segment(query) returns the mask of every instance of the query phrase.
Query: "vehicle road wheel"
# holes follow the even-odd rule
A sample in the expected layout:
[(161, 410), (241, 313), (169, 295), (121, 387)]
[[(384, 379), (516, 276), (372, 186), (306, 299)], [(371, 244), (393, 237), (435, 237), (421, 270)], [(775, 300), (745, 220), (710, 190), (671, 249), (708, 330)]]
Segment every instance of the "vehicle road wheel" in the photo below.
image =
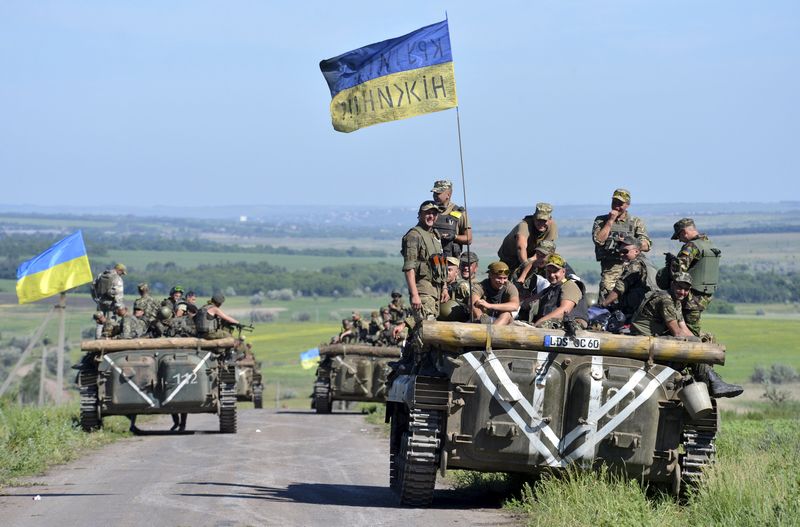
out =
[(332, 412), (332, 405), (333, 403), (330, 391), (330, 379), (322, 379), (318, 378), (314, 385), (315, 407), (316, 413), (321, 414), (328, 414)]
[(255, 385), (253, 389), (253, 403), (255, 409), (263, 409), (263, 386), (259, 385)]
[(102, 419), (99, 413), (98, 388), (97, 385), (97, 371), (81, 371), (79, 379), (80, 389), (80, 424), (83, 431), (90, 432), (102, 428)]
[(223, 370), (220, 375), (219, 402), (218, 414), (219, 416), (219, 428), (221, 433), (237, 433), (236, 394), (235, 372)]
[(437, 471), (439, 467), (444, 422), (443, 411), (415, 409), (409, 412), (407, 429), (403, 433), (400, 439), (398, 452), (395, 457), (396, 479), (395, 491), (399, 494), (400, 504), (409, 506), (424, 507), (430, 506), (433, 497)]

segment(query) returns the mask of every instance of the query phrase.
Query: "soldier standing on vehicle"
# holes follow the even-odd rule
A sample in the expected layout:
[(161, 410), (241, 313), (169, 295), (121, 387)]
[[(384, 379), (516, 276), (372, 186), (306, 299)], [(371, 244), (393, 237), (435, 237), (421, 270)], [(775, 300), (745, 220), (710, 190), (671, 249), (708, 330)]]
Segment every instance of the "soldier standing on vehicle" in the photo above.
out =
[(134, 311), (141, 309), (144, 313), (142, 319), (148, 324), (152, 323), (156, 318), (160, 307), (158, 301), (150, 295), (150, 288), (148, 283), (143, 282), (138, 284), (137, 288), (141, 298), (136, 299), (134, 303)]
[(541, 242), (546, 240), (555, 241), (558, 237), (558, 226), (552, 217), (553, 207), (548, 203), (541, 202), (536, 205), (534, 214), (524, 217), (505, 237), (497, 253), (500, 260), (507, 264), (511, 271), (515, 272), (519, 266), (527, 262)]
[(683, 314), (686, 324), (695, 336), (699, 336), (701, 330), (700, 321), (702, 312), (707, 308), (711, 301), (719, 279), (719, 261), (721, 257), (721, 252), (709, 239), (705, 234), (699, 233), (693, 220), (689, 218), (683, 218), (674, 224), (674, 233), (671, 239), (680, 241), (684, 244), (677, 256), (671, 259), (670, 266), (670, 273), (673, 278), (681, 273), (688, 273), (692, 278), (692, 289), (683, 304)]
[[(648, 293), (643, 303), (634, 315), (631, 325), (631, 331), (632, 335), (689, 337), (696, 338), (685, 322), (683, 316), (683, 304), (690, 293), (693, 279), (688, 273), (680, 272), (672, 280), (669, 292), (657, 290)], [(727, 383), (707, 364), (696, 364), (689, 367), (695, 379), (708, 385), (710, 394), (715, 397), (736, 397), (744, 391), (741, 386)]]
[(439, 303), (450, 299), (445, 286), (446, 274), (445, 259), (442, 252), (442, 247), (434, 227), (439, 211), (437, 205), (432, 201), (425, 201), (420, 205), (418, 213), (418, 224), (406, 233), (402, 241), (402, 254), (404, 258), (403, 270), (410, 295), (411, 308), (414, 322), (429, 319), (436, 319), (439, 313)]
[(620, 277), (616, 282), (612, 290), (599, 304), (603, 307), (611, 307), (615, 305), (628, 317), (632, 316), (644, 300), (646, 294), (650, 291), (660, 290), (656, 283), (656, 269), (641, 251), (639, 240), (629, 236), (620, 242), (622, 248), (618, 251), (623, 261), (623, 271)]
[(515, 286), (508, 280), (510, 269), (503, 261), (492, 262), (488, 267), (488, 277), (475, 287), (472, 294), (473, 319), (480, 319), (482, 323), (490, 323), (496, 325), (509, 325), (513, 320), (513, 313), (519, 309), (519, 294)]
[(221, 307), (225, 300), (225, 296), (221, 293), (215, 293), (205, 306), (199, 309), (194, 320), (198, 338), (207, 339), (219, 339), (232, 336), (230, 331), (225, 328), (223, 323), (234, 325), (241, 325), (239, 321), (225, 313)]
[(566, 262), (560, 255), (553, 253), (546, 258), (546, 268), (547, 278), (550, 286), (542, 292), (540, 296), (537, 314), (534, 320), (536, 326), (554, 328), (562, 326), (564, 319), (568, 317), (575, 320), (578, 325), (585, 329), (588, 325), (588, 309), (582, 284), (578, 281), (567, 277)]
[[(122, 277), (128, 272), (125, 265), (121, 263), (117, 263), (113, 268), (107, 269), (96, 277), (92, 285), (92, 296), (97, 305), (97, 310), (103, 312), (106, 319), (113, 318), (115, 314), (117, 307), (123, 303), (124, 299), (124, 285)], [(96, 338), (101, 338), (103, 330), (102, 325), (98, 324), (96, 328)]]
[(644, 222), (640, 218), (629, 215), (628, 210), (631, 200), (630, 191), (620, 188), (615, 190), (612, 196), (611, 209), (609, 213), (596, 217), (593, 224), (592, 236), (595, 246), (595, 258), (601, 265), (601, 277), (598, 298), (605, 298), (613, 289), (623, 270), (622, 259), (619, 252), (623, 238), (632, 237), (639, 241), (641, 251), (646, 252), (650, 250), (651, 244)]
[(465, 209), (451, 201), (452, 193), (452, 182), (448, 180), (439, 180), (434, 182), (432, 190), (433, 200), (439, 209), (439, 213), (434, 226), (439, 235), (444, 255), (458, 258), (462, 251), (462, 246), (472, 244), (472, 232)]

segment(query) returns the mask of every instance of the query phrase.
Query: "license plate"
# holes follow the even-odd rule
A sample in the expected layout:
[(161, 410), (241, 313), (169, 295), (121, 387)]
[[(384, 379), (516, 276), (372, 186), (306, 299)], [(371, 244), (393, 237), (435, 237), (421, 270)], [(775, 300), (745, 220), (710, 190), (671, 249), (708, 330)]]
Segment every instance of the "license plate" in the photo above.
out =
[(598, 338), (578, 337), (554, 336), (546, 335), (544, 341), (545, 347), (552, 348), (578, 349), (583, 350), (599, 350), (600, 346), (600, 342)]

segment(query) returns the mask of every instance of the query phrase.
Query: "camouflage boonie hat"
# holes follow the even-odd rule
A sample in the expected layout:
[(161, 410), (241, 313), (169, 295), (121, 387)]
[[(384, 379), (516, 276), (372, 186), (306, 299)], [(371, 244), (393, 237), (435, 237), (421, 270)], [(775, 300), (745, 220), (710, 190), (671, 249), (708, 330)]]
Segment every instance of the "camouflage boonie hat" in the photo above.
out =
[(507, 276), (510, 272), (509, 266), (505, 263), (501, 261), (497, 261), (490, 264), (487, 269), (490, 274), (499, 274)]
[(114, 267), (115, 270), (121, 271), (123, 275), (127, 274), (127, 269), (125, 265), (121, 263), (117, 263)]
[(448, 180), (436, 180), (431, 191), (431, 192), (440, 193), (453, 188), (452, 182)]
[(534, 250), (536, 252), (540, 252), (546, 255), (555, 254), (556, 246), (555, 242), (548, 240), (543, 240), (538, 244)]
[(677, 240), (682, 230), (690, 226), (695, 226), (694, 220), (690, 218), (683, 218), (674, 224), (674, 233), (671, 237), (672, 240)]
[(430, 210), (435, 210), (438, 214), (439, 210), (438, 206), (434, 201), (430, 200), (425, 200), (427, 201), (422, 202), (419, 207), (419, 212), (424, 212)]
[(631, 199), (630, 193), (627, 189), (621, 188), (617, 188), (614, 192), (611, 199), (617, 199), (625, 203), (630, 203)]
[(459, 266), (460, 263), (459, 258), (457, 258), (453, 256), (450, 256), (446, 258), (447, 264), (448, 266), (452, 265), (453, 266)]
[(692, 278), (690, 274), (685, 272), (681, 272), (681, 273), (676, 274), (674, 278), (673, 277), (673, 282), (678, 282), (685, 283), (691, 286), (692, 284)]
[(536, 204), (536, 210), (534, 216), (535, 219), (542, 219), (547, 220), (552, 217), (553, 206), (550, 203), (541, 202)]
[(545, 261), (546, 266), (551, 266), (556, 267), (560, 269), (565, 268), (566, 264), (565, 260), (559, 255), (557, 253), (553, 253), (548, 256)]
[(476, 253), (470, 251), (466, 251), (461, 254), (459, 259), (461, 264), (467, 263), (469, 264), (474, 263), (478, 263), (479, 259)]

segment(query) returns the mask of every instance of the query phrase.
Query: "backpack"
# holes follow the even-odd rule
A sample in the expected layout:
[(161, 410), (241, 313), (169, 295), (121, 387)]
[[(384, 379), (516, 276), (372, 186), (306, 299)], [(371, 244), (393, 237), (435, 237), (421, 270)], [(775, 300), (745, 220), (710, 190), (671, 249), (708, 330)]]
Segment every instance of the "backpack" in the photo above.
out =
[(112, 273), (116, 272), (112, 270), (106, 270), (97, 276), (91, 286), (91, 292), (93, 300), (97, 303), (103, 301), (111, 300), (111, 296), (109, 293), (113, 285), (114, 278)]

